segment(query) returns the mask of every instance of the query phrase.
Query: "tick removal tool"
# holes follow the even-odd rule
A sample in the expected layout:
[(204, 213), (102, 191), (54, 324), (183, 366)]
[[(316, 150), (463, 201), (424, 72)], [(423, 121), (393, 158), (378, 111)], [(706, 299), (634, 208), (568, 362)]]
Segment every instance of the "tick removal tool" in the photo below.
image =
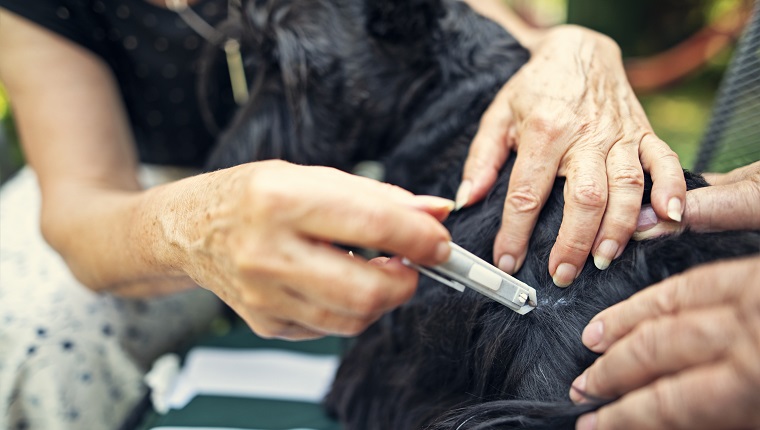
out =
[(511, 309), (519, 314), (524, 315), (536, 308), (537, 301), (536, 290), (523, 282), (511, 276), (450, 241), (451, 253), (449, 259), (444, 263), (429, 267), (417, 265), (405, 258), (402, 261), (405, 265), (416, 270), (423, 274), (456, 290), (463, 292), (465, 288), (469, 288)]

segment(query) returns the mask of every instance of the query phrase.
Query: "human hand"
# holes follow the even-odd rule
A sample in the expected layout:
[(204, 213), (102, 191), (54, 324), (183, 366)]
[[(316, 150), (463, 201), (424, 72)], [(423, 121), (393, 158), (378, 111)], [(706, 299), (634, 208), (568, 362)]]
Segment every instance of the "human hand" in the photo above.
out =
[(760, 161), (737, 169), (727, 174), (705, 174), (705, 179), (714, 186), (691, 190), (686, 193), (686, 203), (682, 222), (661, 219), (649, 206), (642, 207), (636, 232), (632, 237), (637, 240), (643, 240), (666, 234), (678, 233), (688, 226), (691, 230), (706, 232), (710, 231), (760, 229)]
[(584, 330), (582, 338), (585, 345), (603, 355), (573, 383), (570, 396), (575, 402), (582, 401), (581, 391), (591, 396), (606, 398), (623, 397), (593, 413), (581, 417), (575, 427), (580, 430), (603, 429), (733, 429), (758, 428), (760, 424), (760, 297), (760, 256), (698, 267), (647, 289), (597, 315)]
[(532, 59), (504, 86), (482, 118), (479, 130), (471, 146), (457, 198), (457, 205), (471, 204), (483, 198), (494, 183), (500, 170), (511, 150), (517, 150), (517, 155), (504, 208), (502, 225), (494, 245), (494, 260), (502, 270), (513, 274), (523, 264), (530, 236), (557, 175), (566, 177), (564, 219), (549, 260), (549, 270), (557, 286), (568, 286), (580, 272), (589, 253), (593, 251), (595, 264), (602, 270), (620, 255), (635, 229), (644, 185), (642, 168), (650, 173), (654, 181), (652, 196), (654, 211), (664, 219), (680, 220), (686, 189), (681, 167), (675, 153), (655, 135), (626, 78), (618, 47), (608, 38), (578, 27), (564, 26), (549, 31), (532, 49)]
[(402, 189), (328, 168), (298, 166), (279, 161), (266, 161), (239, 166), (211, 173), (201, 200), (204, 204), (178, 230), (190, 235), (189, 240), (182, 238), (176, 240), (184, 255), (182, 267), (200, 285), (211, 290), (235, 310), (255, 332), (262, 336), (296, 340), (320, 337), (328, 334), (356, 335), (387, 311), (401, 304), (411, 297), (416, 287), (418, 274), (395, 259), (368, 264), (359, 257), (353, 258), (330, 243), (374, 248), (404, 256), (422, 264), (431, 265), (444, 261), (449, 255), (449, 233), (438, 220), (445, 218), (453, 207), (452, 201), (435, 197), (414, 195)]

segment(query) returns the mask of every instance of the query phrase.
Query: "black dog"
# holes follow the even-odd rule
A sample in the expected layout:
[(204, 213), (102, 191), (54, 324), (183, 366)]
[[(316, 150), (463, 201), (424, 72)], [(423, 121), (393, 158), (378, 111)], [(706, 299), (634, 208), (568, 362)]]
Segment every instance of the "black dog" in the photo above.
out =
[[(372, 1), (368, 0), (263, 0), (244, 2), (243, 22), (238, 24), (252, 85), (250, 103), (241, 110), (209, 159), (209, 168), (227, 167), (245, 161), (279, 158), (302, 164), (327, 165), (347, 170), (360, 161), (370, 159), (389, 159), (393, 151), (400, 152), (394, 158), (413, 165), (422, 160), (428, 166), (431, 159), (456, 160), (467, 150), (467, 134), (474, 132), (480, 116), (499, 88), (528, 58), (527, 52), (499, 26), (475, 14), (463, 3), (451, 0)], [(426, 183), (439, 182), (436, 171), (416, 167), (411, 170), (424, 175)], [(413, 188), (421, 186), (420, 178), (403, 175), (392, 179)], [(390, 171), (407, 172), (393, 165)]]
[[(345, 357), (326, 401), (327, 406), (350, 429), (572, 429), (578, 416), (601, 405), (573, 406), (568, 397), (571, 382), (597, 357), (580, 343), (581, 331), (595, 314), (656, 282), (701, 263), (760, 252), (760, 232), (684, 233), (679, 236), (629, 244), (623, 255), (605, 271), (599, 271), (590, 262), (570, 288), (562, 289), (555, 287), (547, 268), (549, 254), (561, 224), (563, 202), (563, 181), (558, 181), (542, 213), (530, 243), (529, 256), (517, 277), (537, 289), (538, 308), (523, 317), (502, 306), (470, 291), (459, 293), (426, 278), (421, 278), (417, 294), (410, 302), (386, 316), (363, 333)], [(511, 163), (502, 172), (496, 186), (483, 203), (455, 214), (446, 222), (454, 241), (485, 259), (490, 258), (508, 182)], [(687, 175), (689, 189), (707, 185), (699, 176)]]
[[(348, 170), (361, 159), (384, 160), (389, 181), (420, 193), (453, 197), (468, 147), (483, 111), (500, 88), (529, 56), (502, 28), (476, 14), (463, 3), (451, 0), (267, 0), (244, 2), (243, 20), (235, 26), (242, 37), (253, 85), (251, 102), (243, 109), (210, 158), (209, 168), (219, 168), (254, 160), (281, 158), (299, 163), (326, 165)], [(458, 293), (422, 277), (417, 295), (406, 305), (381, 319), (359, 338), (344, 359), (325, 405), (349, 429), (571, 428), (579, 414), (599, 405), (575, 407), (567, 396), (571, 381), (597, 357), (580, 344), (580, 331), (593, 315), (651, 284), (702, 262), (760, 252), (760, 232), (692, 233), (640, 243), (630, 243), (621, 257), (602, 273), (588, 263), (570, 289), (556, 289), (547, 270), (548, 257), (561, 221), (563, 204), (562, 181), (558, 180), (541, 216), (530, 244), (529, 257), (517, 277), (538, 289), (538, 308), (524, 317), (471, 292)], [(484, 202), (453, 215), (447, 222), (455, 242), (489, 260), (513, 161), (509, 161), (502, 171), (496, 186)], [(687, 174), (689, 188), (707, 186), (701, 178)]]

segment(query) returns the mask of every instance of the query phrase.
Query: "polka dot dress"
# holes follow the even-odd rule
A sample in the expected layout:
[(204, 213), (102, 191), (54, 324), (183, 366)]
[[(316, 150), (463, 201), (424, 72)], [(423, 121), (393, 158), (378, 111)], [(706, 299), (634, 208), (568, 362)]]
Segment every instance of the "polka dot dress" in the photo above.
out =
[(76, 281), (61, 258), (44, 241), (39, 230), (39, 192), (35, 174), (26, 167), (0, 190), (0, 429), (110, 429), (118, 427), (145, 393), (142, 377), (154, 359), (204, 330), (219, 310), (219, 301), (207, 291), (199, 289), (163, 298), (147, 300), (129, 300), (92, 292)]

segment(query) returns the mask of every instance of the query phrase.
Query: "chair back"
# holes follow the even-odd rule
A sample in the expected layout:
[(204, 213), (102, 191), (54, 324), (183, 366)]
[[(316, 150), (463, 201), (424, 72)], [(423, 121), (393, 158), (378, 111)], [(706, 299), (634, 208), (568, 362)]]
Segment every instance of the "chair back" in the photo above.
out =
[(760, 0), (756, 0), (752, 17), (741, 39), (718, 92), (708, 129), (703, 138), (694, 168), (698, 172), (725, 172), (760, 160)]

